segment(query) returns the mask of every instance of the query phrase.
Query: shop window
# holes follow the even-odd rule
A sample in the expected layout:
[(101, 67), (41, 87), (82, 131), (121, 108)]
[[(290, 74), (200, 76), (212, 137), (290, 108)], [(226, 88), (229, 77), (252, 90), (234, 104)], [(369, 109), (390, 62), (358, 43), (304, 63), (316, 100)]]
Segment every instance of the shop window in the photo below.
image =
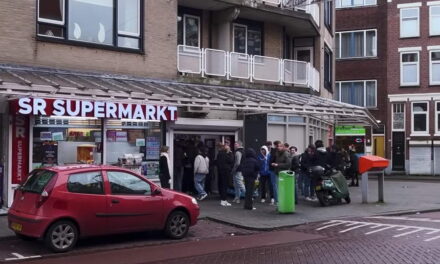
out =
[(333, 73), (333, 54), (330, 49), (326, 46), (325, 45), (324, 56), (324, 86), (327, 90), (332, 91)]
[(440, 51), (438, 50), (434, 51), (430, 51), (430, 84), (433, 85), (440, 85)]
[(56, 118), (36, 117), (33, 129), (33, 159), (32, 163), (34, 168), (58, 165), (75, 164), (101, 164), (102, 157), (101, 153), (102, 145), (102, 137), (100, 120), (91, 118)]
[(132, 170), (137, 173), (144, 175), (150, 179), (158, 179), (158, 169), (159, 163), (161, 142), (160, 123), (156, 122), (139, 122), (119, 120), (106, 120), (106, 127), (107, 129), (105, 133), (106, 137), (106, 164), (123, 167)]
[(405, 129), (405, 104), (402, 103), (392, 104), (393, 113), (392, 114), (392, 130), (395, 131), (404, 131)]
[(133, 175), (125, 172), (111, 171), (107, 171), (107, 176), (110, 183), (111, 189), (111, 194), (135, 195), (151, 195), (151, 187), (148, 183)]
[(345, 81), (336, 83), (335, 95), (335, 100), (350, 104), (369, 108), (373, 108), (377, 107), (377, 80), (368, 80), (366, 81)]
[(402, 52), (401, 55), (401, 63), (400, 67), (401, 81), (401, 86), (410, 86), (419, 85), (419, 52)]
[(371, 30), (366, 30), (346, 32), (340, 32), (336, 33), (336, 40), (337, 58), (354, 58), (373, 57), (377, 56), (377, 32), (376, 28)]
[(437, 6), (430, 6), (430, 34), (431, 36), (440, 35), (440, 26), (439, 28), (440, 22), (440, 5), (435, 5)]
[(424, 135), (428, 134), (429, 129), (428, 108), (428, 103), (426, 102), (413, 102), (412, 105), (412, 133), (415, 134), (424, 134)]
[(268, 121), (271, 122), (284, 122), (282, 123), (286, 122), (286, 116), (273, 115), (269, 115), (268, 117)]
[(126, 0), (122, 1), (104, 0), (38, 0), (38, 35), (46, 37), (63, 39), (71, 41), (80, 42), (138, 50), (140, 49), (141, 31), (141, 0)]
[(67, 186), (69, 192), (77, 193), (94, 194), (104, 194), (102, 176), (100, 171), (96, 171), (94, 172), (89, 172), (73, 174), (69, 175)]
[(250, 54), (251, 55), (263, 55), (262, 48), (262, 29), (261, 25), (254, 23), (247, 24), (234, 24), (233, 29), (233, 44), (234, 52)]
[(420, 27), (419, 8), (404, 8), (400, 9), (400, 38), (415, 37), (419, 37), (420, 35)]

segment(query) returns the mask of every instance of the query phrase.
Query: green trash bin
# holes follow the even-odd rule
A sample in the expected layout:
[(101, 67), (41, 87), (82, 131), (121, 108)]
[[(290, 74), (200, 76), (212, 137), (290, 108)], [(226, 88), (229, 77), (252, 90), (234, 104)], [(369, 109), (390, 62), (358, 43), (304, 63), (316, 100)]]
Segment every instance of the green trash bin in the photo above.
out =
[(295, 212), (295, 173), (292, 171), (281, 171), (278, 175), (278, 211), (281, 213), (291, 213)]

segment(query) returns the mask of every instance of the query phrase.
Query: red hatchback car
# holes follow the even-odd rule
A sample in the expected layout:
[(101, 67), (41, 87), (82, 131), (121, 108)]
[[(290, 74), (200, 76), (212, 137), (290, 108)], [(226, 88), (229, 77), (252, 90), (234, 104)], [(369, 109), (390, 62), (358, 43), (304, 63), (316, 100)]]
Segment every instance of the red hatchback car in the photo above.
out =
[(128, 170), (117, 167), (109, 166), (77, 165), (79, 166), (61, 166), (34, 170), (30, 174), (26, 182), (17, 189), (14, 196), (14, 201), (9, 211), (8, 218), (9, 226), (20, 238), (42, 238), (50, 249), (56, 252), (66, 252), (74, 247), (78, 239), (84, 237), (152, 230), (164, 230), (169, 237), (177, 239), (185, 237), (190, 227), (196, 224), (199, 213), (199, 206), (194, 198), (184, 194), (170, 190), (161, 188), (143, 177)]

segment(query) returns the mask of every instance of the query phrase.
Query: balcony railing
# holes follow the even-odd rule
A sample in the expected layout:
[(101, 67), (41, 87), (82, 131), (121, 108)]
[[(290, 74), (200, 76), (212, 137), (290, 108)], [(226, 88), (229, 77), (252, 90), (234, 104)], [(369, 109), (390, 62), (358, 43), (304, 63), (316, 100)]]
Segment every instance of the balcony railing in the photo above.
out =
[(319, 25), (320, 19), (319, 5), (317, 3), (313, 3), (313, 0), (263, 0), (264, 3), (267, 4), (271, 5), (280, 6), (281, 8), (293, 10), (301, 10), (305, 12), (310, 14), (313, 18), (317, 25)]
[(177, 48), (177, 67), (179, 72), (184, 73), (199, 74), (202, 76), (213, 76), (224, 77), (228, 79), (235, 78), (248, 80), (252, 82), (257, 81), (271, 82), (282, 84), (292, 84), (311, 88), (316, 91), (319, 91), (320, 77), (319, 73), (311, 64), (307, 62), (254, 55), (254, 56), (246, 54), (213, 49), (205, 49), (197, 47), (179, 45)]

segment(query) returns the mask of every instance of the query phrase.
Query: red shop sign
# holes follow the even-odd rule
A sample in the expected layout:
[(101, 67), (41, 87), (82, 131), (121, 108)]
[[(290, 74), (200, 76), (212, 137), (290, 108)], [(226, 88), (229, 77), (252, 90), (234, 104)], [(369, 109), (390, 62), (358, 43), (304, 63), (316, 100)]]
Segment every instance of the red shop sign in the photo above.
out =
[(13, 115), (12, 118), (12, 184), (19, 184), (26, 180), (29, 170), (29, 117), (24, 115)]
[(49, 116), (80, 117), (106, 118), (111, 119), (131, 119), (149, 121), (175, 121), (177, 118), (177, 107), (173, 106), (164, 106), (145, 104), (117, 103), (106, 101), (79, 100), (63, 99), (31, 98), (21, 98), (10, 102), (10, 112), (14, 114), (26, 115)]

